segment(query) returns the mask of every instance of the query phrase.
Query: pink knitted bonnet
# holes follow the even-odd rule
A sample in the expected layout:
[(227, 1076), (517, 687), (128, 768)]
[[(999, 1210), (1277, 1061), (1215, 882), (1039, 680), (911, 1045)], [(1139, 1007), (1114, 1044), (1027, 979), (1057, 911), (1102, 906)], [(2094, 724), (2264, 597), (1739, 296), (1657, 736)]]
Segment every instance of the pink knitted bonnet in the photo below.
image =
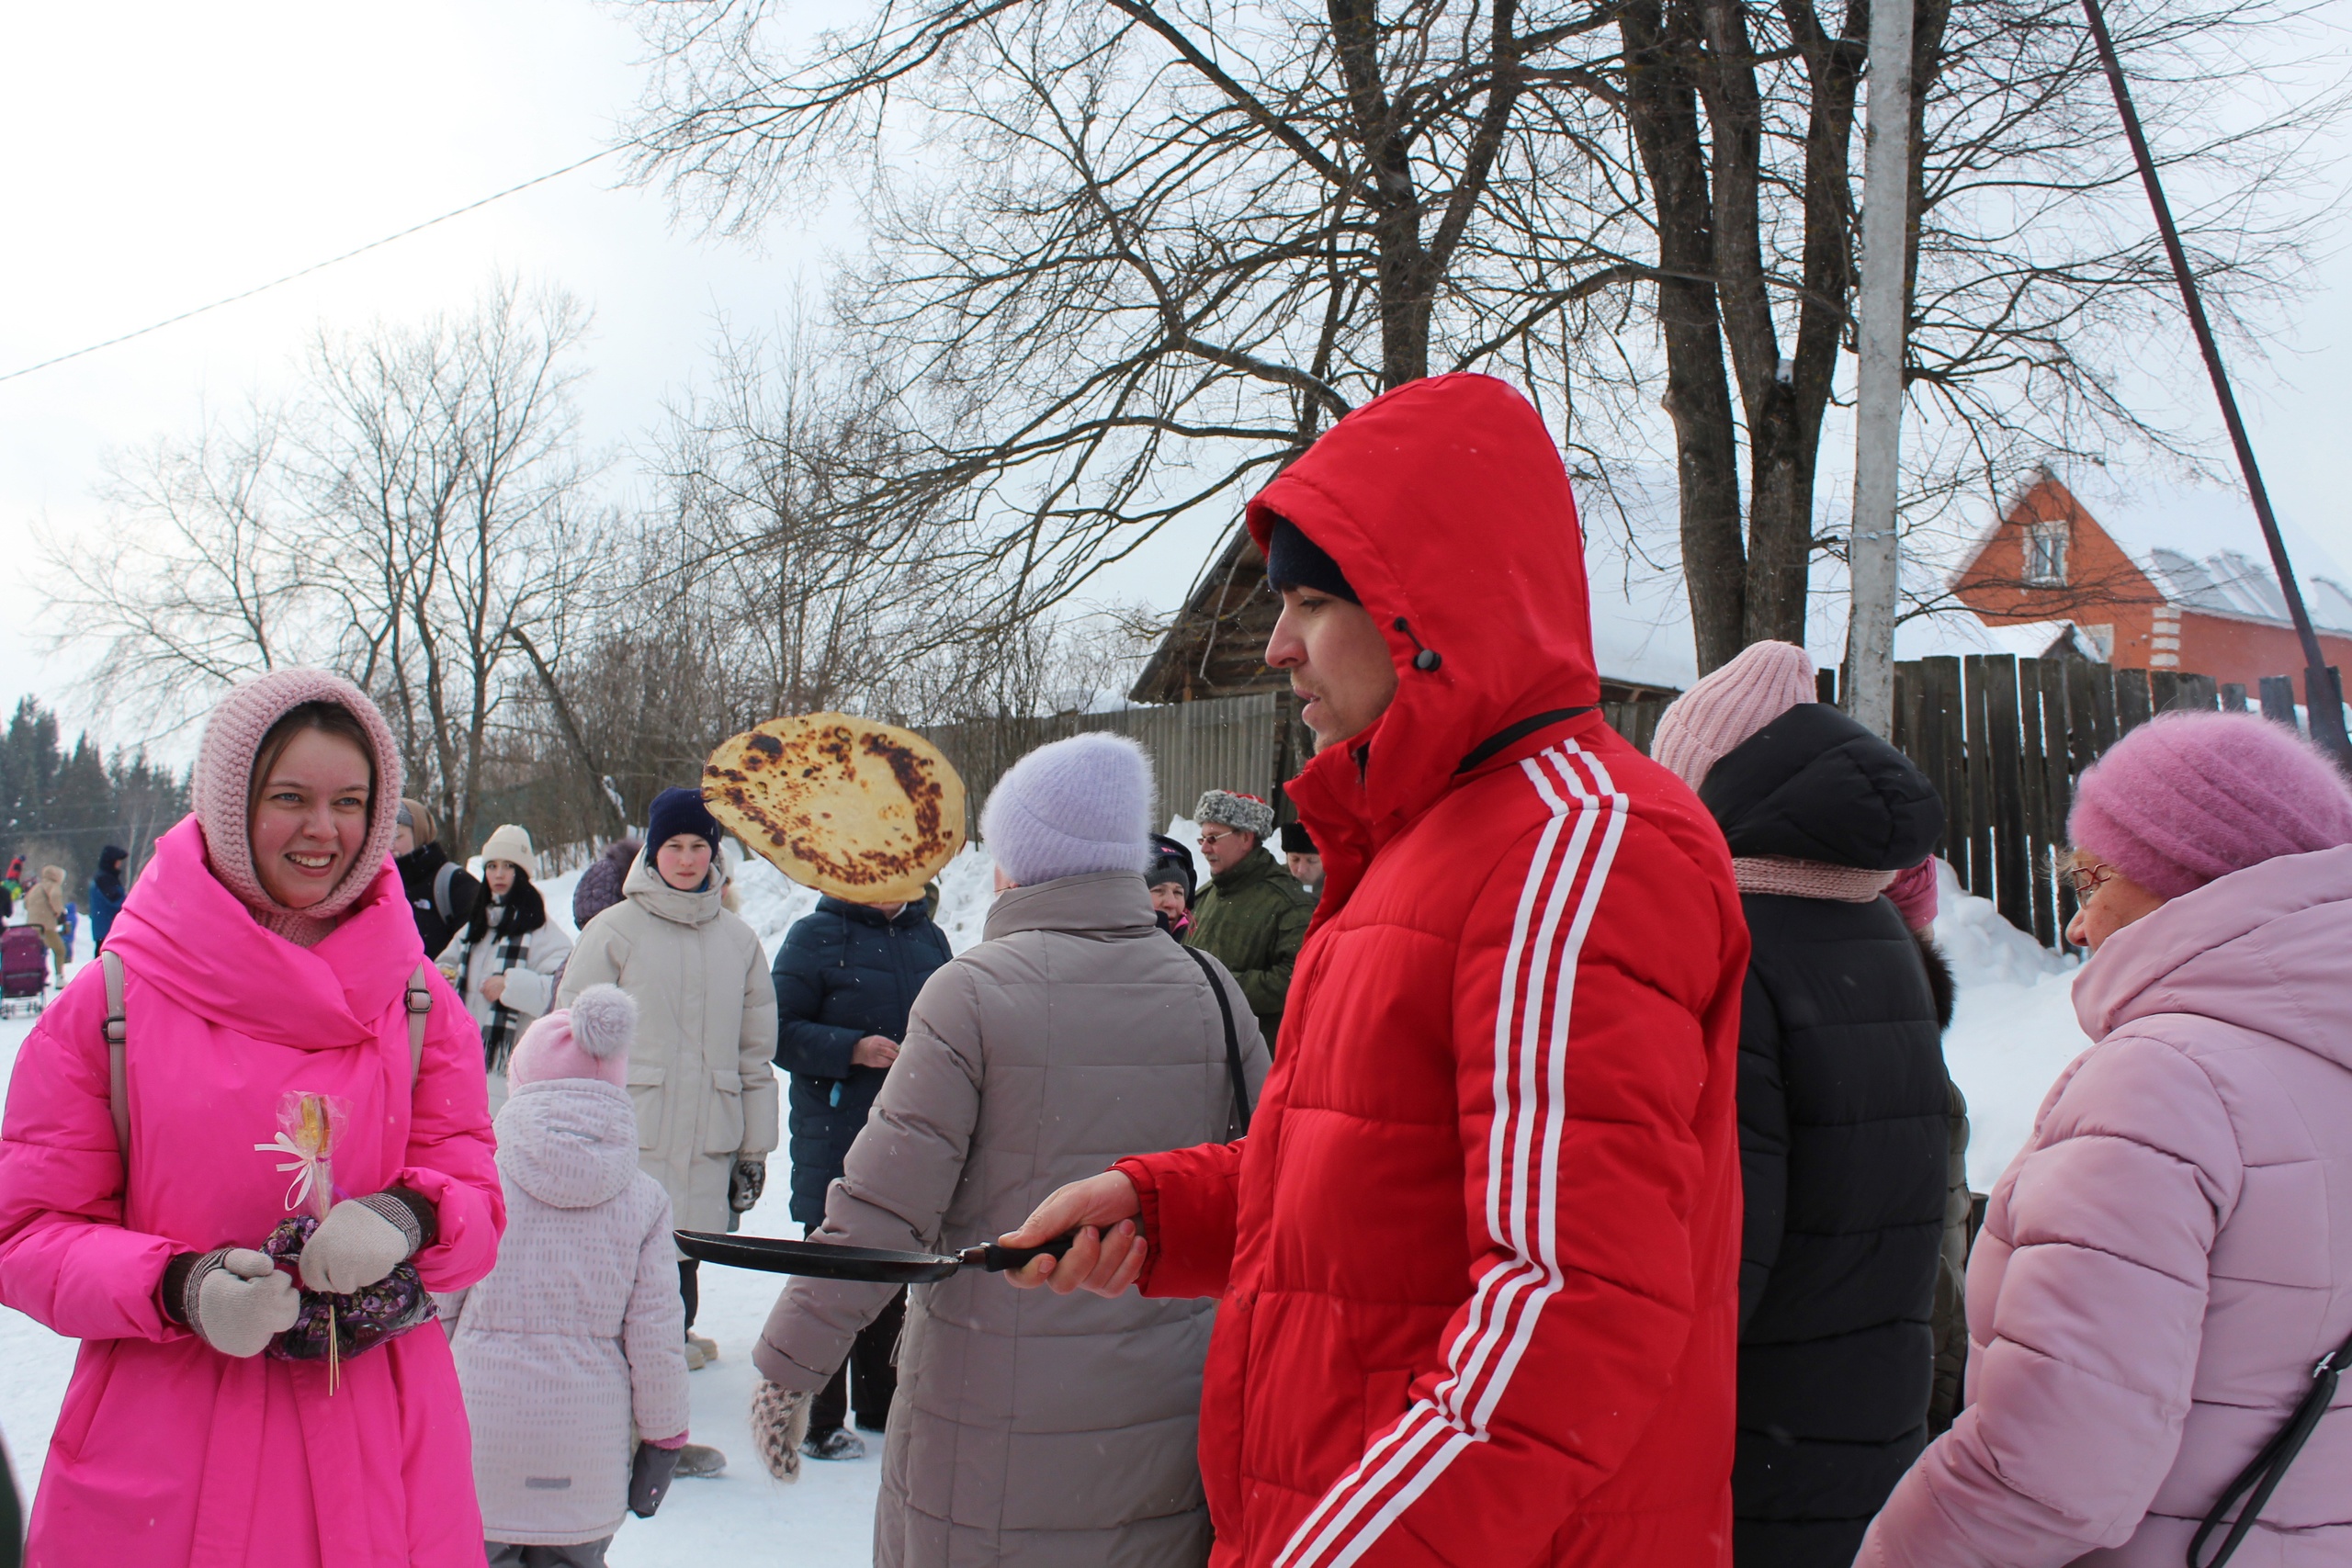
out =
[(2276, 721), (2244, 713), (2176, 712), (2159, 716), (2124, 737), (2081, 776), (2068, 822), (2075, 846), (2095, 854), (2159, 897), (2170, 899), (2268, 859), (2352, 844), (2352, 795), (2342, 774), (2318, 750)]
[[(208, 717), (192, 781), (192, 806), (203, 833), (209, 864), (217, 879), (253, 911), (258, 923), (301, 946), (315, 945), (364, 895), (383, 868), (393, 840), (402, 777), (398, 746), (380, 711), (357, 687), (331, 672), (290, 667), (238, 682), (222, 697)], [(327, 897), (310, 908), (296, 910), (279, 903), (263, 889), (254, 865), (250, 835), (250, 799), (253, 773), (262, 742), (273, 726), (293, 709), (310, 703), (333, 703), (354, 715), (368, 737), (375, 772), (368, 832), (353, 867)]]
[(1814, 664), (1804, 649), (1788, 642), (1766, 641), (1751, 644), (1668, 706), (1658, 721), (1651, 745), (1651, 756), (1696, 791), (1714, 764), (1792, 707), (1818, 700)]
[(514, 1050), (507, 1067), (508, 1082), (514, 1088), (553, 1079), (591, 1079), (624, 1089), (638, 1015), (635, 1000), (615, 985), (598, 984), (583, 987), (568, 1009), (549, 1012), (530, 1024)]

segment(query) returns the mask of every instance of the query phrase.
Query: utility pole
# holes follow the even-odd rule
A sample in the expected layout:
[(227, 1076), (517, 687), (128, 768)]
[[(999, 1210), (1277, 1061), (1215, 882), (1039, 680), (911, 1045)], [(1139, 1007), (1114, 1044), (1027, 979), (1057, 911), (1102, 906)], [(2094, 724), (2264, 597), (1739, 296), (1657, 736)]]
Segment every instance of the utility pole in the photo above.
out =
[(2342, 703), (2299, 588), (2194, 277), (2190, 269), (2098, 0), (2083, 0), (2084, 11), (2128, 138), (2197, 341), (2221, 408), (2243, 477), (2306, 661), (2305, 699), (2312, 737), (2341, 764), (2352, 768), (2352, 740), (2347, 739)]
[(1884, 738), (1893, 727), (1893, 642), (1899, 583), (1896, 513), (1906, 338), (1914, 0), (1871, 0), (1867, 71), (1867, 116), (1861, 277), (1858, 310), (1857, 456), (1849, 564), (1850, 591), (1846, 709), (1857, 721)]

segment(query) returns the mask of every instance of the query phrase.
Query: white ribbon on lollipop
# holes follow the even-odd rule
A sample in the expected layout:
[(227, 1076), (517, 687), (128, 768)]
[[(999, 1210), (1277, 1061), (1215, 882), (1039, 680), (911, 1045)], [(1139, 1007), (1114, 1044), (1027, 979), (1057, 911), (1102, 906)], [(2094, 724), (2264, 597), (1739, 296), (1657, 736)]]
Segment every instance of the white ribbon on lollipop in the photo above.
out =
[(252, 1145), (257, 1153), (291, 1155), (292, 1161), (276, 1166), (279, 1173), (296, 1173), (288, 1189), (283, 1206), (289, 1213), (300, 1210), (308, 1200), (318, 1179), (318, 1167), (326, 1161), (322, 1154), (304, 1151), (287, 1132), (280, 1131), (274, 1141)]

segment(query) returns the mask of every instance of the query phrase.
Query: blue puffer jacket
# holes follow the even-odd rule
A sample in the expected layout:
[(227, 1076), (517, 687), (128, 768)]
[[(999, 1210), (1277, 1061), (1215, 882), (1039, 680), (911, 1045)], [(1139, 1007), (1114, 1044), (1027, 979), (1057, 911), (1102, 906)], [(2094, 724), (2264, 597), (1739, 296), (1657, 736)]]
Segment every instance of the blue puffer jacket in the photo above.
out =
[(931, 918), (927, 902), (910, 903), (891, 919), (870, 908), (828, 897), (789, 931), (772, 968), (781, 1020), (775, 1065), (791, 1074), (789, 1113), (793, 1220), (807, 1225), (823, 1221), (827, 1187), (841, 1174), (848, 1148), (864, 1126), (887, 1072), (850, 1063), (857, 1040), (870, 1033), (903, 1041), (912, 1003), (927, 978), (953, 956), (945, 935)]

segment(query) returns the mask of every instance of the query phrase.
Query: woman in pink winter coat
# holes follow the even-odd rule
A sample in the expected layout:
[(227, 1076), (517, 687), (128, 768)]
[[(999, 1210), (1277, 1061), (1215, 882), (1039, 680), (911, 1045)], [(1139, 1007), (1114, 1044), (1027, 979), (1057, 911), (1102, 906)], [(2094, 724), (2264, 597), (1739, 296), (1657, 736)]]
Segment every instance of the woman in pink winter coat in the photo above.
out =
[[(2201, 1519), (2310, 1390), (2312, 1366), (2352, 1334), (2352, 795), (2332, 766), (2284, 728), (2248, 715), (2175, 714), (2136, 729), (2083, 776), (2070, 822), (2082, 908), (2069, 933), (2095, 953), (2073, 988), (2076, 1015), (2096, 1043), (2072, 1064), (2044, 1100), (2029, 1143), (1995, 1185), (1968, 1273), (1968, 1407), (1903, 1479), (1867, 1535), (1857, 1562), (1869, 1568), (2030, 1568), (2073, 1562), (2178, 1568)], [(2352, 1562), (2352, 1382), (2346, 1383), (2259, 1515), (2231, 1568), (2316, 1568)]]
[[(348, 1295), (412, 1263), (424, 1288), (454, 1292), (490, 1269), (503, 1219), (478, 1036), (458, 998), (425, 967), (432, 1008), (414, 1059), (405, 996), (425, 956), (388, 853), (401, 781), (394, 741), (375, 706), (351, 684), (322, 672), (292, 669), (234, 688), (209, 716), (193, 780), (194, 812), (161, 840), (108, 941), (125, 967), (125, 1087), (111, 1087), (105, 976), (93, 963), (44, 1013), (19, 1053), (0, 1127), (0, 1300), (83, 1344), (34, 1499), (28, 1562), (41, 1565), (479, 1566), (484, 1558), (464, 1410), (447, 1342), (435, 1320), (338, 1362), (286, 1360), (261, 1353), (296, 1321), (298, 1287)], [(343, 1134), (321, 1179), (328, 1211), (289, 1269), (254, 1250), (305, 1198), (300, 1163), (276, 1147), (282, 1107), (313, 1094), (340, 1110)], [(128, 1117), (128, 1148), (117, 1143), (116, 1110)]]

